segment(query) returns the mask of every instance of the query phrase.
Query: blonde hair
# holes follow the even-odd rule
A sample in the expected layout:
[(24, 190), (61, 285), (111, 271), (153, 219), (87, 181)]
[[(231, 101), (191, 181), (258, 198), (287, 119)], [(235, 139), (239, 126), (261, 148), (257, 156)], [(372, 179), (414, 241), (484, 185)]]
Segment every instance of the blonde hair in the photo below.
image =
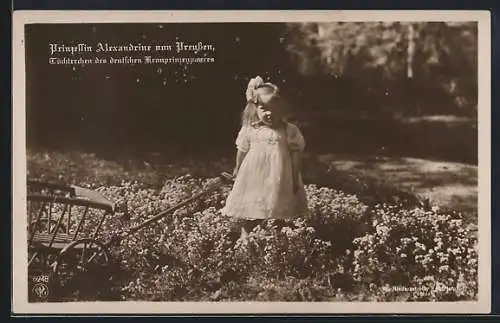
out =
[(250, 126), (254, 125), (260, 121), (257, 112), (257, 106), (256, 102), (248, 101), (243, 111), (241, 116), (241, 120), (242, 126)]
[(264, 83), (260, 85), (255, 89), (264, 89), (268, 91), (271, 95), (270, 101), (263, 103), (260, 97), (257, 93), (252, 99), (248, 100), (245, 108), (242, 113), (241, 117), (243, 126), (254, 126), (260, 122), (257, 112), (259, 106), (268, 106), (279, 109), (279, 113), (283, 114), (284, 122), (286, 122), (287, 113), (283, 113), (289, 109), (281, 109), (286, 106), (286, 105), (280, 94), (277, 86), (271, 83)]

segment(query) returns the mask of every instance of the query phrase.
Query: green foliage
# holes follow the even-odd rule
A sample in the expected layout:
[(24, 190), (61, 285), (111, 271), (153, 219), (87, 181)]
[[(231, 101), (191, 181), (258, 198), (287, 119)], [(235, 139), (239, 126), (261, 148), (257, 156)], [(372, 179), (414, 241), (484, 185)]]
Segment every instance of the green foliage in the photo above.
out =
[[(434, 68), (439, 65), (455, 75), (463, 69), (469, 71), (476, 65), (477, 45), (477, 27), (475, 23), (444, 23), (422, 22), (343, 22), (329, 23), (308, 23), (300, 24), (294, 23), (288, 24), (292, 41), (288, 48), (304, 65), (303, 72), (316, 72), (306, 66), (310, 55), (316, 54), (323, 68), (337, 76), (380, 68), (386, 77), (405, 77), (409, 54), (417, 57), (414, 68), (418, 75), (432, 74)], [(414, 42), (414, 52), (408, 49), (409, 43)], [(414, 29), (410, 38), (410, 28)]]
[[(416, 80), (406, 85), (409, 92), (423, 92), (425, 86), (429, 92), (432, 87), (445, 91), (459, 109), (464, 110), (476, 109), (477, 99), (477, 24), (473, 22), (448, 23), (444, 22), (342, 22), (332, 23), (318, 23), (288, 24), (290, 39), (288, 50), (294, 58), (302, 74), (309, 75), (327, 74), (337, 78), (341, 77), (354, 78), (359, 82), (367, 84), (390, 80), (404, 80), (409, 77)], [(405, 91), (401, 87), (399, 91)]]
[[(289, 51), (299, 56), (305, 46), (312, 46), (316, 47), (319, 59), (324, 68), (334, 75), (339, 76), (346, 74), (359, 72), (366, 68), (383, 67), (388, 75), (401, 73), (404, 66), (404, 55), (400, 55), (405, 51), (404, 27), (401, 23), (340, 22), (336, 23), (323, 23), (289, 24), (290, 28), (294, 30), (295, 40), (289, 47)], [(304, 71), (310, 71), (309, 67), (303, 66)], [(307, 64), (307, 56), (306, 60), (302, 64)]]

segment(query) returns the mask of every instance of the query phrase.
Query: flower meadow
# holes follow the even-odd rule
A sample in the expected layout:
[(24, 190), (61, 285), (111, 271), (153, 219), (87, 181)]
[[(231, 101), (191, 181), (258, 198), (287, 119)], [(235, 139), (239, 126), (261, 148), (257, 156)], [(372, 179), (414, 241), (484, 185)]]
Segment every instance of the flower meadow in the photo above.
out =
[[(159, 222), (132, 235), (110, 250), (116, 265), (110, 287), (121, 300), (180, 301), (323, 301), (328, 300), (351, 301), (448, 301), (476, 299), (478, 263), (475, 237), (463, 223), (458, 213), (442, 214), (438, 209), (408, 208), (396, 205), (364, 205), (357, 197), (333, 189), (311, 185), (306, 186), (310, 212), (307, 217), (287, 222), (271, 220), (256, 227), (246, 239), (239, 239), (239, 224), (221, 214), (220, 210), (230, 189), (230, 185), (224, 185), (220, 189), (164, 218)], [(104, 224), (104, 240), (127, 227), (135, 225), (202, 190), (210, 179), (193, 178), (188, 175), (167, 180), (161, 189), (144, 188), (137, 182), (125, 182), (117, 186), (105, 186), (96, 190), (117, 204), (118, 213)], [(398, 290), (393, 286), (408, 286), (407, 290)]]
[[(306, 217), (287, 222), (270, 220), (254, 228), (245, 240), (240, 240), (240, 224), (220, 213), (231, 187), (228, 183), (193, 203), (165, 217), (158, 222), (139, 231), (109, 249), (112, 261), (107, 272), (103, 272), (104, 283), (95, 283), (95, 296), (76, 296), (82, 299), (154, 301), (444, 301), (475, 300), (478, 292), (478, 254), (476, 233), (459, 212), (432, 206), (362, 198), (367, 193), (357, 194), (319, 185), (305, 185), (310, 209)], [(107, 241), (120, 232), (138, 224), (205, 189), (215, 178), (192, 175), (189, 169), (183, 169), (173, 175), (163, 178), (152, 171), (122, 166), (87, 155), (88, 162), (78, 163), (73, 157), (60, 154), (39, 155), (32, 154), (28, 164), (30, 177), (72, 183), (94, 189), (116, 204), (116, 213), (103, 224), (99, 240)], [(89, 217), (87, 229), (90, 233), (99, 218)]]

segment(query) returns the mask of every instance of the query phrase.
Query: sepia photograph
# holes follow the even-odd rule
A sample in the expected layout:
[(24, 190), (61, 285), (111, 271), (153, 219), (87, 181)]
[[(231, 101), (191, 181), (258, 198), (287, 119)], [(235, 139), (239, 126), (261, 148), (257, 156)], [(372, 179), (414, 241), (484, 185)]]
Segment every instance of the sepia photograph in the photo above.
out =
[(21, 312), (54, 313), (330, 313), (358, 312), (417, 313), (485, 313), (490, 311), (490, 124), (490, 20), (488, 12), (247, 12), (68, 12), (20, 12), (14, 14), (13, 199), (13, 304)]

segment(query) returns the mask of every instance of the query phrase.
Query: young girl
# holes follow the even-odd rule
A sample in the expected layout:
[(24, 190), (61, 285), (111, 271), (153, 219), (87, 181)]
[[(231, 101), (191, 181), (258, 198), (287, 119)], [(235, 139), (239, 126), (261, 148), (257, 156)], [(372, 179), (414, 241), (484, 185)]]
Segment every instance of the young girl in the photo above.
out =
[(235, 178), (233, 189), (229, 195), (223, 212), (227, 215), (238, 219), (242, 219), (245, 223), (241, 231), (242, 238), (256, 225), (264, 219), (290, 219), (302, 215), (307, 209), (307, 200), (301, 176), (301, 164), (302, 152), (305, 146), (304, 138), (298, 128), (287, 121), (287, 110), (286, 103), (280, 95), (277, 86), (271, 83), (265, 83), (258, 77), (249, 82), (246, 94), (247, 104), (242, 116), (242, 126), (236, 140), (237, 151), (236, 164), (233, 174)]

